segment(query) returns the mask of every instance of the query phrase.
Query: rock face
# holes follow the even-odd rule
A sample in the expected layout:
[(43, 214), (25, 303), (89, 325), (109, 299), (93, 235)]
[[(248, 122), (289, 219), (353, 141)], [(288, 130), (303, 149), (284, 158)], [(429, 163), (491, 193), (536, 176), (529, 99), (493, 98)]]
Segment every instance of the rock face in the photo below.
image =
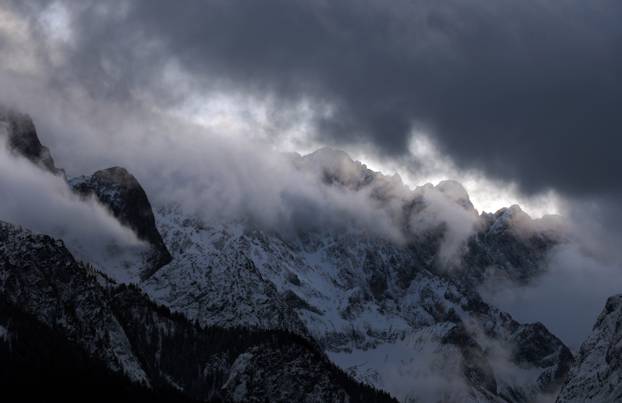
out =
[(141, 274), (142, 279), (148, 278), (160, 268), (171, 261), (171, 256), (156, 227), (155, 221), (150, 202), (144, 190), (135, 177), (122, 167), (113, 167), (98, 171), (89, 177), (83, 176), (71, 179), (69, 183), (76, 192), (85, 197), (93, 195), (105, 206), (106, 206), (119, 221), (133, 230), (140, 239), (147, 242), (152, 248), (151, 252), (147, 258), (147, 264)]
[[(484, 303), (476, 293), (446, 277), (436, 273), (419, 258), (416, 249), (398, 245), (361, 233), (307, 233), (300, 239), (283, 239), (277, 234), (263, 231), (244, 222), (210, 225), (195, 217), (186, 217), (177, 207), (156, 209), (156, 218), (166, 243), (171, 246), (174, 260), (141, 285), (155, 300), (188, 317), (207, 325), (242, 326), (283, 329), (310, 334), (336, 364), (360, 380), (388, 391), (403, 401), (495, 401), (530, 402), (537, 398), (554, 394), (564, 380), (572, 359), (570, 351), (541, 325), (521, 325), (506, 314)], [(244, 255), (247, 269), (236, 269), (242, 250)]]
[(605, 307), (599, 316), (588, 339), (581, 346), (575, 362), (557, 400), (558, 403), (575, 402), (617, 402), (622, 401), (622, 344), (622, 295), (618, 295), (608, 298)]
[[(271, 281), (267, 280), (257, 268), (253, 260), (246, 256), (244, 245), (223, 241), (217, 250), (211, 249), (207, 242), (202, 242), (203, 232), (197, 229), (201, 222), (183, 219), (171, 211), (167, 217), (158, 214), (158, 220), (162, 219), (161, 229), (166, 231), (166, 240), (174, 254), (173, 261), (140, 285), (145, 289), (158, 301), (170, 307), (184, 307), (183, 312), (186, 316), (204, 325), (215, 325), (229, 327), (241, 326), (254, 328), (287, 330), (302, 335), (307, 335), (305, 326)], [(182, 219), (179, 227), (169, 226), (175, 218)], [(223, 231), (222, 237), (225, 238), (229, 235)]]
[[(386, 209), (396, 226), (402, 229), (402, 237), (416, 253), (418, 260), (434, 270), (443, 269), (448, 260), (452, 263), (452, 272), (460, 282), (476, 287), (490, 279), (500, 278), (519, 284), (525, 284), (538, 276), (543, 271), (542, 262), (551, 248), (564, 240), (563, 233), (550, 217), (534, 220), (516, 205), (491, 213), (478, 214), (470, 200), (467, 192), (461, 184), (452, 180), (443, 181), (436, 185), (426, 184), (412, 190), (405, 186), (397, 175), (390, 177), (371, 170), (361, 163), (353, 160), (344, 152), (328, 148), (324, 148), (305, 156), (292, 157), (294, 166), (301, 170), (317, 175), (324, 184), (352, 192), (367, 192), (378, 208)], [(448, 244), (451, 257), (459, 259), (449, 259), (446, 255)], [(452, 216), (446, 221), (443, 216)]]
[(3, 309), (0, 318), (0, 351), (10, 354), (12, 340), (21, 337), (12, 324), (21, 315), (29, 315), (48, 332), (57, 332), (95, 361), (103, 363), (111, 371), (156, 390), (176, 389), (186, 396), (205, 401), (213, 399), (240, 401), (290, 400), (303, 401), (392, 401), (387, 395), (358, 383), (339, 370), (311, 343), (300, 337), (285, 332), (245, 330), (241, 329), (203, 328), (153, 303), (137, 287), (116, 284), (76, 262), (61, 242), (44, 235), (37, 235), (6, 223), (0, 223), (0, 305)]
[[(121, 223), (134, 231), (138, 237), (150, 245), (150, 250), (143, 258), (144, 263), (140, 270), (140, 277), (145, 279), (171, 260), (171, 256), (156, 227), (150, 202), (143, 188), (133, 175), (123, 168), (113, 167), (98, 171), (90, 176), (82, 176), (68, 181), (71, 187), (79, 194), (84, 197), (94, 197), (109, 210)], [(54, 174), (65, 174), (62, 170), (56, 167), (47, 147), (43, 146), (39, 139), (32, 119), (27, 115), (22, 114), (0, 107), (0, 138), (5, 135), (9, 150), (16, 154), (26, 158), (36, 165)]]
[(541, 273), (543, 269), (543, 263), (549, 251), (562, 240), (562, 235), (554, 231), (548, 231), (540, 229), (543, 219), (533, 220), (516, 205), (509, 208), (503, 208), (493, 214), (486, 213), (482, 214), (476, 233), (469, 239), (467, 249), (464, 255), (464, 269), (460, 274), (460, 280), (475, 286), (489, 280), (507, 280), (522, 285), (527, 284)]
[(98, 285), (95, 273), (91, 272), (85, 267), (77, 263), (61, 242), (44, 235), (37, 235), (5, 223), (0, 223), (0, 293), (6, 302), (37, 318), (41, 322), (59, 330), (71, 341), (79, 345), (90, 355), (106, 363), (110, 369), (126, 373), (132, 381), (145, 382), (147, 378), (131, 348), (130, 343), (122, 327), (107, 304), (107, 296), (105, 290)]
[(195, 216), (188, 216), (177, 206), (164, 206), (156, 209), (156, 221), (174, 260), (140, 285), (155, 300), (204, 325), (257, 327), (265, 329), (284, 329), (313, 337), (336, 364), (360, 380), (385, 390), (404, 401), (495, 401), (528, 402), (538, 398), (553, 396), (565, 378), (572, 359), (570, 351), (541, 324), (521, 325), (505, 314), (486, 304), (472, 289), (483, 281), (489, 273), (506, 273), (516, 281), (537, 275), (541, 261), (552, 241), (535, 248), (539, 240), (549, 236), (534, 229), (530, 218), (515, 208), (492, 215), (477, 216), (465, 190), (458, 183), (449, 181), (412, 192), (404, 188), (398, 178), (387, 178), (353, 161), (345, 153), (322, 150), (294, 163), (300, 168), (317, 172), (322, 183), (352, 191), (365, 190), (381, 204), (401, 199), (406, 207), (396, 217), (410, 223), (418, 221), (398, 216), (403, 213), (412, 216), (428, 214), (429, 196), (442, 197), (475, 224), (461, 266), (474, 269), (445, 272), (438, 267), (439, 248), (447, 229), (442, 223), (423, 232), (405, 226), (410, 242), (399, 245), (354, 228), (345, 233), (330, 229), (307, 232), (296, 238), (284, 238), (277, 233), (264, 231), (243, 220), (225, 223), (208, 223)]
[(53, 159), (47, 147), (43, 146), (39, 139), (33, 122), (30, 116), (26, 115), (4, 108), (0, 107), (0, 139), (3, 135), (7, 135), (7, 146), (11, 151), (28, 159), (35, 164), (55, 174), (60, 174), (63, 172), (56, 167)]
[[(84, 197), (94, 197), (151, 247), (149, 255), (130, 285), (119, 286), (115, 281), (129, 282), (121, 273), (109, 269), (110, 279), (85, 264), (77, 263), (59, 241), (5, 224), (0, 225), (0, 295), (11, 312), (15, 309), (57, 332), (91, 358), (103, 363), (107, 370), (157, 390), (177, 390), (189, 398), (243, 401), (387, 401), (388, 396), (356, 381), (384, 390), (405, 402), (530, 402), (554, 397), (567, 374), (573, 358), (569, 350), (541, 324), (521, 324), (483, 301), (475, 290), (488, 279), (502, 277), (521, 284), (537, 278), (548, 250), (561, 239), (558, 233), (523, 213), (518, 206), (479, 216), (463, 187), (453, 180), (410, 190), (396, 176), (388, 177), (371, 170), (338, 150), (323, 149), (306, 157), (292, 156), (293, 167), (318, 178), (317, 184), (341, 192), (362, 192), (377, 209), (384, 209), (404, 241), (395, 242), (365, 228), (319, 228), (288, 236), (259, 227), (243, 217), (229, 222), (207, 222), (175, 205), (156, 206), (155, 213), (140, 183), (123, 168), (116, 167), (68, 180), (73, 189)], [(9, 340), (12, 336), (6, 321), (0, 328), (0, 339)], [(22, 145), (16, 152), (42, 156)]]

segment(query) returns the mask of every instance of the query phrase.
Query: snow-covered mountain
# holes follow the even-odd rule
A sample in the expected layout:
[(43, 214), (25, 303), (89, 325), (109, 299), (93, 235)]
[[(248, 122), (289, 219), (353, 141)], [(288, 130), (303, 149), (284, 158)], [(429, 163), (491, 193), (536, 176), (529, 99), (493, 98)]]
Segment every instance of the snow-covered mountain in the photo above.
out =
[(596, 321), (592, 333), (581, 346), (575, 362), (557, 400), (558, 403), (583, 402), (618, 402), (622, 400), (622, 295), (609, 297), (603, 310)]
[[(136, 178), (122, 168), (111, 168), (67, 181), (81, 197), (94, 197), (150, 247), (148, 253), (122, 265), (113, 260), (92, 262), (95, 268), (77, 263), (59, 242), (3, 224), (6, 260), (3, 271), (20, 280), (6, 283), (2, 291), (16, 304), (26, 300), (26, 311), (52, 327), (59, 326), (65, 335), (114, 370), (129, 373), (134, 380), (177, 388), (199, 398), (212, 398), (217, 388), (226, 398), (241, 401), (259, 396), (271, 400), (341, 401), (372, 390), (358, 389), (332, 365), (336, 365), (358, 380), (388, 392), (402, 401), (525, 402), (553, 400), (574, 359), (567, 347), (541, 324), (522, 324), (482, 300), (475, 289), (484, 282), (497, 278), (522, 283), (537, 280), (549, 249), (564, 239), (563, 232), (545, 219), (533, 220), (516, 205), (492, 214), (477, 214), (464, 187), (453, 180), (409, 190), (398, 176), (389, 177), (373, 171), (338, 150), (323, 149), (306, 156), (290, 155), (291, 168), (316, 179), (318, 188), (364, 198), (388, 217), (393, 236), (363, 225), (325, 225), (287, 233), (242, 216), (232, 220), (211, 220), (177, 202), (153, 206)], [(197, 354), (206, 345), (201, 330), (183, 330), (178, 337), (189, 337), (191, 352), (203, 360), (190, 365), (207, 366), (194, 374), (177, 367), (173, 356), (163, 369), (158, 341), (177, 333), (174, 328), (191, 329), (190, 322), (209, 328), (216, 326), (229, 336), (251, 331), (258, 335), (286, 335), (300, 345), (248, 345), (222, 356)], [(47, 266), (56, 265), (60, 278), (78, 276), (90, 298), (54, 282), (52, 297), (46, 291), (31, 299), (28, 284), (40, 284), (39, 275), (47, 279)], [(20, 256), (12, 253), (19, 248), (36, 251), (37, 244), (45, 244), (42, 254)], [(75, 317), (63, 310), (77, 301), (88, 301)], [(136, 287), (177, 314), (170, 314), (149, 301)], [(12, 270), (17, 264), (38, 269), (15, 275)], [(344, 381), (338, 385), (320, 374), (328, 371)], [(278, 379), (291, 379), (294, 385), (286, 391)], [(292, 380), (307, 377), (314, 382), (302, 385)], [(71, 333), (83, 327), (88, 330), (84, 336)]]
[(484, 303), (477, 293), (453, 281), (451, 277), (433, 272), (418, 258), (417, 251), (364, 233), (308, 233), (300, 239), (284, 239), (277, 234), (266, 232), (241, 222), (210, 226), (196, 218), (188, 218), (175, 208), (160, 208), (155, 215), (165, 241), (171, 248), (174, 260), (140, 285), (157, 301), (203, 324), (255, 326), (293, 330), (302, 334), (309, 333), (338, 365), (359, 379), (390, 392), (403, 401), (447, 399), (453, 401), (531, 401), (541, 394), (553, 393), (563, 380), (572, 359), (570, 351), (541, 325), (520, 325), (508, 315)]
[[(354, 381), (331, 364), (315, 345), (303, 338), (284, 332), (199, 327), (182, 316), (172, 314), (167, 309), (153, 303), (136, 287), (116, 284), (91, 268), (76, 261), (60, 241), (0, 221), (0, 304), (2, 308), (0, 350), (11, 353), (27, 331), (14, 328), (15, 318), (25, 314), (33, 317), (35, 323), (50, 332), (60, 333), (70, 343), (75, 345), (95, 362), (101, 362), (112, 372), (121, 374), (132, 381), (157, 390), (164, 388), (175, 389), (192, 398), (203, 400), (221, 399), (239, 401), (391, 401), (388, 397)], [(32, 361), (31, 366), (36, 369), (40, 363)], [(31, 380), (35, 384), (44, 380)]]

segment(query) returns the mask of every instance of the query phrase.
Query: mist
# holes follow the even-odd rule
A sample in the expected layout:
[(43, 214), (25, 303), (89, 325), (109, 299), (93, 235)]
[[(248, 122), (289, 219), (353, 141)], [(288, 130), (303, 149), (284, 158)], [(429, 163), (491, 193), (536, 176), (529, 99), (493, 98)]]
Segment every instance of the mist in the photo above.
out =
[(5, 142), (6, 136), (0, 134), (0, 192), (3, 196), (0, 205), (0, 220), (26, 228), (35, 232), (45, 234), (64, 241), (66, 245), (75, 256), (86, 261), (99, 262), (110, 257), (112, 253), (133, 253), (142, 251), (143, 244), (130, 229), (124, 227), (102, 206), (92, 198), (82, 199), (73, 193), (63, 178), (45, 171), (24, 158), (12, 154), (7, 148)]
[(520, 322), (542, 322), (554, 334), (561, 338), (571, 349), (576, 350), (590, 333), (598, 315), (602, 310), (608, 297), (622, 291), (622, 271), (619, 266), (611, 265), (582, 253), (577, 245), (565, 245), (557, 248), (550, 254), (546, 272), (528, 286), (520, 287), (499, 283), (486, 285), (482, 292), (485, 298), (500, 309), (511, 313)]

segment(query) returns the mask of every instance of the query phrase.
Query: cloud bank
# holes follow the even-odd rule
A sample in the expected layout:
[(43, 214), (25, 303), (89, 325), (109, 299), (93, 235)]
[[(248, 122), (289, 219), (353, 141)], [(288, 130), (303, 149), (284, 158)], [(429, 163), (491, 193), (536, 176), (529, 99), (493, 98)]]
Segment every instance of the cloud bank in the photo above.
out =
[(516, 181), (527, 191), (555, 188), (569, 195), (620, 192), (621, 184), (611, 167), (619, 164), (621, 118), (617, 108), (622, 97), (621, 4), (614, 0), (600, 2), (531, 0), (517, 3), (511, 1), (439, 2), (427, 0), (385, 2), (267, 1), (259, 3), (242, 1), (188, 1), (182, 6), (166, 1), (119, 1), (107, 2), (9, 2), (11, 11), (29, 22), (37, 22), (31, 36), (41, 43), (31, 49), (44, 64), (52, 85), (59, 86), (80, 82), (86, 91), (119, 103), (139, 96), (165, 108), (179, 107), (202, 94), (241, 94), (264, 105), (277, 129), (293, 125), (287, 119), (296, 107), (307, 103), (315, 137), (338, 146), (370, 143), (381, 153), (397, 157), (406, 155), (413, 128), (424, 130), (462, 167), (477, 167), (499, 178)]
[(0, 193), (3, 197), (0, 207), (0, 220), (25, 227), (33, 231), (46, 234), (65, 241), (66, 245), (78, 258), (98, 262), (109, 258), (114, 253), (141, 252), (143, 245), (131, 230), (124, 227), (103, 207), (93, 199), (82, 200), (72, 192), (62, 177), (52, 175), (23, 158), (14, 156), (7, 148), (5, 143), (6, 137), (0, 133)]

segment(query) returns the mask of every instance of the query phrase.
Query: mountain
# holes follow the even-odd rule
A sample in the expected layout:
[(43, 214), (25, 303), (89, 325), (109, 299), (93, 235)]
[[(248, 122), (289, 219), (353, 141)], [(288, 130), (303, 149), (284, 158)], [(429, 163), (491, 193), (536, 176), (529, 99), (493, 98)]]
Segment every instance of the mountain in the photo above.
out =
[(323, 148), (306, 156), (292, 156), (293, 164), (297, 169), (318, 175), (324, 184), (354, 192), (366, 192), (378, 207), (386, 209), (406, 242), (427, 267), (435, 271), (442, 271), (450, 265), (452, 274), (461, 282), (476, 287), (490, 279), (500, 278), (519, 284), (526, 284), (542, 273), (544, 258), (553, 247), (565, 240), (563, 228), (552, 215), (534, 220), (517, 205), (501, 209), (494, 213), (477, 213), (465, 188), (458, 181), (446, 180), (436, 185), (428, 184), (412, 189), (408, 188), (398, 175), (388, 176), (372, 171), (363, 164), (350, 158), (345, 152), (327, 148)]
[(620, 381), (622, 374), (622, 295), (609, 297), (603, 310), (597, 319), (590, 336), (581, 346), (575, 362), (557, 400), (558, 403), (582, 402), (613, 402), (622, 401), (622, 385)]
[[(42, 334), (49, 334), (68, 353), (59, 368), (67, 371), (66, 377), (84, 366), (95, 375), (103, 374), (102, 388), (108, 380), (132, 388), (114, 374), (121, 375), (137, 384), (130, 392), (148, 394), (142, 388), (171, 393), (199, 400), (266, 401), (392, 401), (387, 395), (360, 384), (335, 367), (317, 347), (305, 339), (287, 332), (211, 327), (202, 327), (153, 303), (137, 287), (117, 284), (75, 260), (60, 241), (5, 223), (0, 224), (0, 352), (7, 358), (0, 366), (5, 373), (12, 370), (6, 363), (16, 362), (22, 368), (47, 369), (54, 354), (48, 352), (38, 355), (28, 349), (29, 359), (24, 361), (19, 355), (27, 346), (42, 348), (32, 333), (33, 329), (41, 329)], [(41, 382), (46, 380), (22, 379), (25, 384)], [(91, 384), (98, 385), (97, 379), (86, 378)]]
[[(265, 227), (247, 217), (215, 222), (184, 208), (183, 204), (153, 205), (137, 179), (124, 168), (115, 167), (67, 180), (74, 192), (85, 198), (94, 198), (147, 244), (149, 252), (119, 266), (113, 260), (77, 262), (60, 241), (7, 224), (0, 225), (0, 293), (11, 317), (27, 316), (65, 341), (81, 356), (102, 364), (105, 370), (150, 390), (179, 393), (188, 399), (250, 401), (380, 401), (389, 399), (384, 390), (402, 401), (525, 402), (554, 398), (574, 360), (568, 348), (541, 324), (521, 324), (484, 301), (476, 289), (490, 279), (503, 278), (520, 284), (538, 280), (547, 252), (565, 238), (548, 220), (533, 220), (516, 205), (492, 214), (478, 214), (461, 184), (451, 180), (410, 189), (398, 177), (376, 173), (339, 150), (323, 149), (306, 156), (289, 155), (293, 169), (317, 181), (318, 190), (366, 198), (373, 208), (383, 210), (398, 234), (396, 240), (363, 225), (324, 225), (288, 233)], [(3, 324), (4, 340), (14, 340), (11, 329)]]
[(306, 331), (292, 329), (292, 324), (302, 322), (306, 330), (338, 365), (360, 380), (390, 392), (403, 401), (418, 399), (427, 401), (444, 390), (449, 401), (531, 401), (538, 395), (553, 393), (563, 381), (572, 359), (570, 351), (540, 324), (522, 326), (508, 315), (488, 305), (473, 291), (426, 268), (414, 250), (360, 233), (306, 233), (304, 239), (284, 239), (277, 234), (260, 230), (242, 222), (211, 226), (195, 217), (188, 218), (175, 208), (159, 208), (155, 214), (166, 244), (170, 245), (174, 260), (140, 286), (157, 301), (203, 324), (287, 329), (301, 333)]
[(546, 217), (538, 219), (532, 219), (517, 204), (507, 208), (503, 208), (494, 213), (482, 213), (480, 219), (476, 233), (468, 240), (466, 251), (463, 258), (464, 268), (459, 274), (462, 281), (475, 285), (481, 284), (489, 280), (508, 280), (520, 285), (527, 284), (543, 273), (543, 264), (549, 251), (555, 246), (564, 241), (564, 233), (559, 229), (554, 217)]
[(156, 227), (151, 205), (145, 191), (135, 177), (122, 167), (113, 167), (98, 171), (90, 176), (82, 176), (70, 179), (69, 183), (75, 192), (84, 197), (94, 197), (112, 213), (121, 223), (134, 231), (138, 238), (148, 243), (150, 249), (146, 257), (144, 266), (140, 271), (139, 275), (142, 280), (149, 277), (164, 265), (171, 261), (171, 256)]

